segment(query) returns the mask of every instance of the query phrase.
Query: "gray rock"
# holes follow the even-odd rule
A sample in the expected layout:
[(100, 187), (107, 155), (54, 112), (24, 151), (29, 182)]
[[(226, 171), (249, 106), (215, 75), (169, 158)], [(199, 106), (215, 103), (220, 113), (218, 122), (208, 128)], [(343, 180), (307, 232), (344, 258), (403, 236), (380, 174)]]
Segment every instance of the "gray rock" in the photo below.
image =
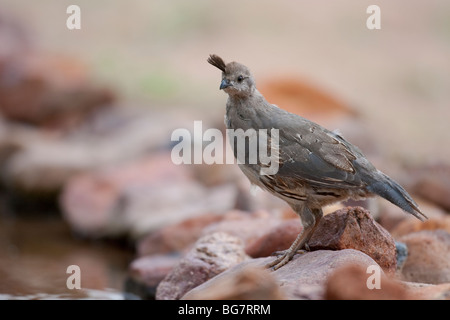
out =
[[(276, 279), (281, 289), (282, 295), (289, 299), (322, 299), (324, 294), (324, 286), (329, 275), (336, 269), (349, 264), (356, 264), (361, 266), (366, 269), (369, 265), (378, 265), (375, 261), (367, 255), (359, 251), (351, 249), (338, 250), (340, 251), (320, 250), (296, 255), (288, 264), (271, 273)], [(241, 263), (193, 289), (184, 296), (183, 299), (189, 299), (201, 294), (200, 292), (214, 285), (225, 278), (233, 278), (236, 274), (241, 273), (243, 269), (251, 266), (262, 267), (275, 257), (267, 257), (248, 260)]]

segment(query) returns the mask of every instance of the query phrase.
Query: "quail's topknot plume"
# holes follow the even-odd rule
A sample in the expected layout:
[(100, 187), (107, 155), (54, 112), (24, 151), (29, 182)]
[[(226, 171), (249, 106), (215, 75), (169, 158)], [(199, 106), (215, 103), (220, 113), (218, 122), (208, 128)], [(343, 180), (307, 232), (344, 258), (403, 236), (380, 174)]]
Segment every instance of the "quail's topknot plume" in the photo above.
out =
[(342, 136), (304, 118), (281, 109), (267, 102), (255, 86), (255, 81), (248, 68), (236, 62), (225, 63), (218, 55), (211, 55), (207, 61), (222, 71), (222, 79), (219, 87), (228, 94), (225, 123), (228, 129), (256, 130), (265, 129), (269, 134), (273, 128), (279, 129), (278, 173), (271, 175), (260, 175), (262, 163), (252, 164), (244, 163), (239, 166), (250, 182), (286, 201), (300, 217), (304, 228), (292, 245), (268, 266), (277, 269), (290, 261), (297, 251), (303, 248), (308, 249), (307, 243), (323, 215), (322, 206), (350, 198), (358, 199), (378, 195), (386, 199), (421, 220), (427, 219), (409, 194), (397, 183), (372, 165), (357, 147), (346, 141)]

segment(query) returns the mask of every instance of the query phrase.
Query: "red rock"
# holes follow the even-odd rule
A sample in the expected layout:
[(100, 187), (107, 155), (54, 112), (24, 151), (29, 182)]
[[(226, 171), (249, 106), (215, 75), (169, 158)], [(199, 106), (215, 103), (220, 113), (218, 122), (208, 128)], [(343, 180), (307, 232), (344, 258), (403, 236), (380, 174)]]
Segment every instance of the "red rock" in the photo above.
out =
[(188, 291), (228, 269), (233, 266), (247, 259), (247, 255), (245, 254), (242, 241), (238, 238), (222, 232), (218, 232), (204, 236), (198, 240), (192, 250), (189, 251), (158, 286), (156, 294), (156, 299), (161, 300), (170, 300), (179, 299)]
[(398, 281), (388, 278), (384, 274), (380, 274), (380, 284), (379, 288), (374, 287), (371, 290), (367, 285), (368, 278), (374, 273), (367, 273), (367, 269), (357, 265), (349, 264), (336, 270), (327, 278), (326, 289), (324, 298), (328, 300), (408, 300), (417, 298), (403, 285)]
[(396, 267), (396, 252), (395, 241), (389, 233), (375, 221), (367, 210), (359, 207), (348, 207), (324, 216), (321, 220), (317, 228), (310, 239), (309, 244), (311, 250), (326, 249), (336, 250), (349, 249), (355, 249), (365, 253), (374, 259), (383, 269), (387, 273), (395, 273)]
[(406, 281), (434, 284), (450, 283), (450, 233), (443, 230), (426, 231), (428, 230), (408, 234), (398, 239), (408, 247), (408, 257), (402, 268), (401, 273), (402, 279)]

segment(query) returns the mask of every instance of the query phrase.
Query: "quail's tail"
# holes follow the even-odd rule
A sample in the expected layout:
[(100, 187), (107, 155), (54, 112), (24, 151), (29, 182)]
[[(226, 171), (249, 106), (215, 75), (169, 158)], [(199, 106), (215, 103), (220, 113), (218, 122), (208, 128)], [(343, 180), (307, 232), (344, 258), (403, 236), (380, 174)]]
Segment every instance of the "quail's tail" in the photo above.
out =
[(374, 193), (384, 198), (402, 209), (407, 212), (410, 213), (420, 220), (424, 221), (429, 218), (419, 210), (418, 206), (407, 192), (396, 182), (383, 173), (378, 171), (377, 179), (369, 184), (367, 188), (370, 192)]

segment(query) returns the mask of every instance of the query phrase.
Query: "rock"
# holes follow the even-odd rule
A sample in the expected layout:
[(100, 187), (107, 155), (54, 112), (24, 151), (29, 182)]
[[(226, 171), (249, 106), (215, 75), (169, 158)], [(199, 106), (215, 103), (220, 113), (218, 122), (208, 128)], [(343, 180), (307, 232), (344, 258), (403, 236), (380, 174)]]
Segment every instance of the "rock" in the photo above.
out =
[(380, 284), (379, 288), (374, 287), (370, 290), (367, 284), (368, 279), (373, 273), (366, 273), (367, 269), (359, 265), (347, 265), (335, 270), (328, 278), (326, 284), (325, 299), (330, 300), (406, 300), (413, 299), (416, 297), (410, 292), (398, 281), (388, 278), (384, 274), (380, 274)]
[(289, 248), (292, 243), (296, 238), (302, 229), (300, 219), (291, 219), (284, 221), (273, 227), (267, 232), (263, 235), (255, 240), (251, 242), (247, 245), (245, 250), (248, 255), (254, 258), (263, 257), (268, 256), (277, 251), (285, 250), (285, 249)]
[(450, 283), (435, 285), (421, 283), (407, 282), (402, 282), (403, 285), (414, 295), (416, 299), (427, 300), (450, 300)]
[(96, 110), (110, 106), (115, 99), (113, 92), (109, 89), (95, 86), (89, 82), (86, 69), (77, 59), (59, 56), (48, 56), (33, 52), (26, 55), (18, 56), (4, 62), (0, 70), (0, 111), (7, 119), (45, 127), (68, 128), (76, 126)]
[[(396, 229), (399, 225), (404, 224), (408, 225), (410, 224), (414, 225), (418, 228), (423, 223), (416, 218), (410, 214), (384, 200), (385, 199), (379, 201), (380, 206), (380, 210), (378, 222), (395, 237)], [(423, 200), (419, 198), (417, 198), (418, 203), (421, 211), (425, 213), (430, 220), (439, 219), (448, 215), (439, 207), (434, 204)]]
[(275, 279), (269, 271), (261, 267), (249, 265), (239, 270), (235, 273), (230, 273), (216, 281), (202, 290), (191, 290), (182, 297), (183, 300), (281, 300), (285, 299), (280, 287)]
[(365, 253), (374, 259), (383, 269), (387, 273), (395, 273), (396, 267), (396, 251), (395, 242), (391, 235), (373, 219), (368, 211), (359, 207), (348, 207), (324, 216), (321, 220), (317, 228), (309, 241), (309, 245), (312, 250), (325, 249), (337, 250), (346, 249), (355, 249)]
[[(276, 280), (280, 288), (282, 296), (288, 299), (322, 299), (324, 294), (324, 286), (329, 275), (336, 269), (348, 264), (355, 264), (360, 265), (366, 270), (368, 266), (377, 265), (375, 261), (365, 254), (359, 251), (351, 249), (338, 250), (340, 251), (321, 250), (295, 255), (293, 259), (289, 263), (275, 271), (270, 273)], [(202, 291), (209, 292), (211, 287), (217, 288), (218, 284), (224, 283), (228, 279), (232, 279), (249, 267), (262, 267), (269, 262), (275, 257), (268, 257), (264, 258), (258, 258), (245, 261), (235, 266), (206, 282), (193, 289), (182, 298), (187, 300), (191, 297), (202, 296)]]
[(450, 211), (450, 166), (442, 163), (438, 164), (430, 165), (418, 168), (410, 168), (408, 178), (408, 183), (415, 194), (416, 194), (423, 198), (440, 206), (447, 211)]
[(402, 221), (392, 230), (391, 234), (396, 238), (412, 233), (424, 230), (437, 230), (439, 229), (444, 230), (450, 233), (450, 216), (443, 216), (438, 218), (430, 218), (424, 222), (420, 221), (416, 219), (406, 219)]
[(298, 114), (317, 122), (321, 120), (326, 121), (331, 118), (342, 117), (354, 117), (356, 114), (354, 110), (324, 91), (316, 88), (306, 82), (296, 78), (290, 77), (284, 77), (275, 79), (271, 78), (270, 80), (263, 81), (259, 87), (261, 93), (265, 96), (267, 100), (290, 112)]
[(120, 166), (114, 166), (88, 174), (84, 174), (74, 178), (66, 185), (61, 196), (61, 205), (65, 217), (74, 230), (88, 237), (96, 237), (126, 235), (136, 238), (169, 224), (181, 221), (188, 218), (208, 213), (223, 213), (231, 209), (236, 192), (233, 186), (226, 185), (207, 189), (198, 183), (191, 179), (189, 170), (187, 166), (176, 166), (172, 162), (168, 153), (161, 154)]
[(278, 226), (283, 221), (266, 212), (260, 211), (251, 213), (239, 211), (230, 211), (219, 221), (210, 225), (203, 229), (202, 234), (207, 234), (217, 232), (225, 232), (240, 238), (244, 243), (247, 249), (251, 244), (265, 234), (274, 227)]
[(243, 243), (240, 239), (225, 233), (219, 232), (204, 236), (197, 241), (195, 245), (181, 260), (158, 286), (156, 294), (156, 299), (161, 300), (172, 300), (179, 299), (188, 291), (237, 264), (248, 258), (244, 251)]
[(179, 262), (180, 258), (179, 256), (171, 255), (155, 255), (138, 258), (132, 262), (129, 267), (129, 277), (126, 282), (125, 288), (125, 292), (134, 294), (144, 299), (155, 299), (156, 289), (159, 284), (171, 271), (175, 265)]
[(426, 231), (426, 230), (408, 234), (398, 239), (405, 244), (408, 248), (409, 255), (402, 269), (401, 275), (403, 280), (407, 281), (434, 284), (450, 283), (450, 233), (443, 230)]
[(144, 256), (158, 253), (181, 252), (190, 247), (198, 238), (204, 228), (209, 225), (223, 219), (226, 214), (221, 215), (210, 213), (205, 214), (189, 218), (178, 223), (171, 224), (145, 236), (140, 240), (138, 241), (137, 250), (138, 256)]
[(179, 127), (185, 120), (165, 114), (135, 109), (131, 110), (102, 113), (97, 120), (79, 130), (63, 136), (53, 134), (42, 130), (13, 123), (5, 123), (0, 130), (0, 153), (2, 157), (3, 172), (0, 178), (2, 185), (14, 195), (28, 198), (34, 195), (51, 194), (54, 198), (69, 180), (76, 175), (101, 168), (116, 166), (148, 156), (151, 150), (168, 148), (170, 134), (174, 127)]

